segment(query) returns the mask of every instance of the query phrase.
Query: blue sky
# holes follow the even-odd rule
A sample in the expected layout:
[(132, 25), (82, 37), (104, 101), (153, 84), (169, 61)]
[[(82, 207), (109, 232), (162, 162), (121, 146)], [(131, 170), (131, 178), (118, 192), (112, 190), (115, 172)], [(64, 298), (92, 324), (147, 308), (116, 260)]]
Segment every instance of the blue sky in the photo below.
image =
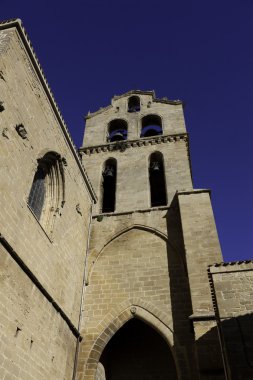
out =
[(109, 0), (105, 1), (89, 0), (66, 2), (45, 0), (41, 2), (32, 1), (2, 0), (0, 18), (5, 19), (18, 17), (22, 19), (55, 97), (77, 146), (81, 145), (84, 126), (84, 115), (110, 103), (111, 97), (132, 89), (155, 90), (157, 96), (184, 100), (187, 129), (189, 133), (194, 183), (195, 188), (212, 188), (212, 200), (220, 239), (225, 260), (236, 260), (253, 258), (253, 225), (252, 221), (253, 207), (252, 195), (253, 179), (253, 155), (252, 151), (253, 127), (253, 4), (252, 0), (176, 0), (145, 0)]

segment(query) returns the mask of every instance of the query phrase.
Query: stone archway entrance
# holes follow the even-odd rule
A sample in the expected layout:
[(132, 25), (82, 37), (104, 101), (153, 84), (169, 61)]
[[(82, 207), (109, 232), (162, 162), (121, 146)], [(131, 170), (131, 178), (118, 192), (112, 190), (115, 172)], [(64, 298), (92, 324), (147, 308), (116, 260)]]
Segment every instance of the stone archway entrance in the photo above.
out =
[(151, 327), (141, 320), (135, 318), (130, 320), (119, 329), (108, 343), (101, 355), (96, 378), (99, 380), (152, 380), (176, 380), (178, 379), (174, 360), (170, 348), (163, 338)]

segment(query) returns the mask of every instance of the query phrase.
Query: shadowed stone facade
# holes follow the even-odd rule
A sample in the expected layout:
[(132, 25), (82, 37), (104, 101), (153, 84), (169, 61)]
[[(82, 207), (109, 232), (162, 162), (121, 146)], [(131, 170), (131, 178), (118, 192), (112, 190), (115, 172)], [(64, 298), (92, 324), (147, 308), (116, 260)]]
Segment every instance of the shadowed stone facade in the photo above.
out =
[(192, 182), (188, 136), (185, 128), (182, 102), (156, 98), (153, 91), (132, 91), (112, 99), (111, 105), (87, 116), (83, 146), (77, 151), (73, 143), (26, 34), (19, 19), (0, 24), (0, 161), (1, 165), (0, 268), (0, 378), (4, 380), (16, 379), (29, 380), (141, 380), (191, 380), (252, 379), (253, 353), (252, 314), (253, 309), (252, 294), (253, 264), (249, 262), (209, 265), (223, 261), (221, 253), (210, 198), (210, 190), (194, 188)]

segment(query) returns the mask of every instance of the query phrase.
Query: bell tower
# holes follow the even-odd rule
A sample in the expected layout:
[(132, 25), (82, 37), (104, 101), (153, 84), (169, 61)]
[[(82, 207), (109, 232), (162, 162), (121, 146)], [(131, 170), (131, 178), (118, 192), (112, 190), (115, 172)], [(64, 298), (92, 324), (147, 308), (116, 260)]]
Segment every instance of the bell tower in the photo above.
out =
[[(81, 150), (83, 154), (83, 161), (99, 198), (96, 213), (102, 213), (104, 194), (108, 192), (109, 181), (114, 191), (110, 191), (111, 196), (115, 198), (115, 202), (111, 201), (112, 205), (111, 212), (122, 212), (146, 209), (156, 206), (166, 206), (170, 204), (177, 190), (192, 189), (192, 183), (188, 155), (187, 138), (182, 107), (182, 102), (165, 99), (157, 100), (153, 92), (132, 91), (121, 96), (114, 96), (111, 105), (87, 116), (83, 146)], [(157, 191), (161, 199), (152, 200)]]
[[(193, 190), (189, 155), (188, 138), (185, 126), (182, 101), (156, 98), (154, 91), (131, 91), (119, 96), (114, 96), (110, 105), (87, 116), (84, 139), (80, 154), (99, 200), (94, 207), (89, 252), (86, 262), (86, 285), (83, 302), (82, 334), (84, 339), (80, 353), (80, 379), (115, 379), (123, 376), (129, 380), (140, 378), (181, 380), (186, 379), (223, 379), (223, 366), (221, 362), (207, 273), (207, 265), (222, 260), (208, 189)], [(148, 348), (153, 343), (152, 359)], [(132, 345), (139, 348), (134, 351)]]

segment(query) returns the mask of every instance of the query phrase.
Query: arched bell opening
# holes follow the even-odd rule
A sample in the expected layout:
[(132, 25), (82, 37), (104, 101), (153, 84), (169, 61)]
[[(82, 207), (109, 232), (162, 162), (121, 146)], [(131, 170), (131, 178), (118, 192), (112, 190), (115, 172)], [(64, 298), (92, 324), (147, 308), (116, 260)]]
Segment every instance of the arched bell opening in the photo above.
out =
[(150, 192), (151, 198), (151, 207), (162, 206), (167, 204), (166, 188), (165, 181), (164, 165), (163, 161), (163, 157), (162, 153), (158, 152), (153, 152), (150, 157), (149, 170)]
[(162, 122), (161, 118), (157, 115), (148, 115), (142, 118), (142, 125), (141, 136), (139, 137), (148, 137), (153, 136), (160, 135), (163, 133), (162, 126)]
[(160, 334), (146, 323), (136, 318), (133, 318), (120, 328), (111, 339), (106, 346), (100, 358), (100, 365), (103, 369), (103, 378), (107, 380), (137, 380), (142, 379), (151, 380), (164, 380), (168, 379), (173, 380), (178, 380), (176, 368), (171, 349)]
[(117, 167), (117, 163), (115, 159), (111, 158), (105, 162), (103, 171), (102, 176), (102, 213), (110, 212), (114, 212), (115, 210), (116, 189)]
[(135, 112), (139, 112), (140, 110), (140, 98), (137, 96), (131, 96), (128, 100), (128, 112), (132, 113)]
[(111, 142), (122, 141), (127, 139), (127, 136), (128, 126), (126, 121), (122, 119), (115, 119), (110, 122), (108, 126), (108, 141)]

